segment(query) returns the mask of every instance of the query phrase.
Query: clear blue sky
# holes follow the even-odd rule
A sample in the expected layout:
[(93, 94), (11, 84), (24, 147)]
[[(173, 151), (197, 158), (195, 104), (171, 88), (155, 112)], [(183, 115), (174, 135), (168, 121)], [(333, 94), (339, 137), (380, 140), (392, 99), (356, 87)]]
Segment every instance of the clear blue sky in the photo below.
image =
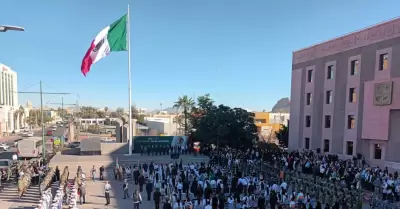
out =
[[(132, 0), (102, 1), (104, 0), (64, 1), (37, 0), (33, 2), (21, 1), (1, 1), (0, 25), (19, 25), (26, 28), (26, 33), (10, 32), (0, 34), (0, 62), (9, 66), (18, 73), (18, 87), (20, 91), (30, 91), (39, 90), (39, 85), (33, 85), (42, 79), (44, 91), (76, 93), (65, 98), (65, 103), (74, 103), (79, 93), (81, 104), (99, 107), (107, 106), (111, 108), (128, 106), (127, 75), (127, 52), (114, 53), (92, 66), (92, 70), (86, 78), (80, 72), (81, 61), (93, 38), (102, 29), (126, 13), (127, 5), (131, 5), (132, 92), (133, 101), (137, 106), (151, 109), (158, 108), (161, 100), (167, 108), (180, 96), (186, 94), (190, 96), (210, 93), (215, 102), (256, 110), (270, 109), (279, 98), (290, 96), (290, 83), (292, 51), (395, 17), (399, 15), (400, 1), (368, 1), (354, 0), (350, 1), (292, 0), (277, 1), (257, 0), (248, 1), (238, 0)], [(39, 105), (38, 95), (20, 95), (20, 104), (30, 99), (34, 105)], [(44, 101), (61, 102), (60, 96), (45, 96)]]

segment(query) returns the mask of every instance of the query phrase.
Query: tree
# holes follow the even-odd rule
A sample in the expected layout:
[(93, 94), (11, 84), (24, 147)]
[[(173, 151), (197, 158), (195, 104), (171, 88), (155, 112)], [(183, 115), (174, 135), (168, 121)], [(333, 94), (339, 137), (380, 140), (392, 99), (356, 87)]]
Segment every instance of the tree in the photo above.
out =
[(120, 107), (119, 106), (116, 110), (116, 112), (118, 116), (118, 117), (122, 117), (124, 113), (124, 108)]
[(66, 116), (67, 115), (67, 111), (66, 110), (59, 107), (57, 110), (58, 117), (59, 116), (62, 118)]
[(184, 121), (184, 131), (185, 135), (188, 135), (188, 118), (189, 114), (187, 113), (191, 112), (192, 108), (194, 105), (195, 104), (192, 98), (191, 98), (186, 95), (183, 96), (178, 98), (178, 99), (175, 103), (173, 107), (178, 109), (178, 110), (182, 108), (183, 109)]
[(106, 117), (106, 113), (103, 111), (97, 111), (96, 113), (97, 117), (95, 118), (105, 118)]
[(279, 141), (279, 143), (281, 146), (288, 147), (289, 135), (289, 130), (288, 126), (287, 126), (283, 124), (281, 124), (281, 126), (279, 130), (275, 132), (275, 134)]
[[(38, 126), (42, 125), (41, 115), (41, 111), (39, 110), (30, 110), (29, 115), (29, 116), (26, 120), (27, 123), (31, 126)], [(45, 124), (53, 120), (52, 119), (52, 118), (46, 115), (44, 115), (43, 119)]]
[(220, 146), (228, 145), (237, 148), (248, 148), (253, 146), (254, 142), (258, 141), (257, 128), (254, 123), (254, 114), (243, 109), (239, 108), (232, 108), (222, 105), (217, 106), (213, 105), (207, 107), (207, 111), (202, 112), (201, 115), (192, 117), (196, 120), (193, 124), (193, 128), (195, 129), (194, 136), (195, 139), (201, 141), (206, 144), (213, 144)]
[(132, 105), (131, 107), (132, 119), (138, 119), (139, 117), (139, 112), (135, 105)]
[(190, 120), (192, 125), (195, 126), (198, 122), (199, 118), (203, 115), (208, 114), (206, 113), (212, 109), (214, 105), (214, 101), (211, 99), (210, 94), (206, 94), (202, 96), (199, 96), (197, 99), (197, 106), (193, 107), (190, 116)]
[(16, 123), (17, 123), (20, 127), (22, 123), (23, 125), (23, 123), (22, 119), (25, 114), (25, 111), (23, 107), (21, 105), (14, 113), (14, 118)]
[(82, 106), (80, 109), (80, 117), (83, 118), (98, 118), (97, 112), (98, 112), (96, 108), (89, 106)]
[(108, 116), (108, 115), (109, 111), (108, 113), (109, 109), (108, 107), (104, 107), (104, 111), (106, 116)]
[(111, 118), (118, 118), (119, 117), (119, 113), (115, 112), (111, 112), (110, 115)]

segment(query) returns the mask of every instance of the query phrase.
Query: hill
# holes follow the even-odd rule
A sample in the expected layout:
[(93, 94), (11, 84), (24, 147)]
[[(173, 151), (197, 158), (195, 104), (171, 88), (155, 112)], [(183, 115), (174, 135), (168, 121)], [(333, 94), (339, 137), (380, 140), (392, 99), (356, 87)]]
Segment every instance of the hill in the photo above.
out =
[(290, 111), (290, 101), (288, 97), (284, 97), (286, 98), (282, 98), (279, 100), (277, 102), (273, 107), (271, 111), (271, 112), (276, 113), (289, 113)]

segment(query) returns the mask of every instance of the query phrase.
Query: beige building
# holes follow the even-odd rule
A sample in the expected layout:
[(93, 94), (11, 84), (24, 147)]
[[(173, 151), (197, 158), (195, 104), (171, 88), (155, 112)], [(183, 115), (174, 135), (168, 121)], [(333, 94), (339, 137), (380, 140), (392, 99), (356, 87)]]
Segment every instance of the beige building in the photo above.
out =
[(182, 135), (182, 131), (180, 131), (182, 127), (181, 128), (177, 122), (176, 124), (176, 119), (177, 115), (175, 114), (169, 114), (163, 111), (162, 111), (157, 114), (153, 114), (148, 117), (144, 117), (144, 120), (148, 127), (151, 132), (151, 130), (155, 131), (154, 130), (159, 134), (165, 135), (168, 136), (173, 136)]

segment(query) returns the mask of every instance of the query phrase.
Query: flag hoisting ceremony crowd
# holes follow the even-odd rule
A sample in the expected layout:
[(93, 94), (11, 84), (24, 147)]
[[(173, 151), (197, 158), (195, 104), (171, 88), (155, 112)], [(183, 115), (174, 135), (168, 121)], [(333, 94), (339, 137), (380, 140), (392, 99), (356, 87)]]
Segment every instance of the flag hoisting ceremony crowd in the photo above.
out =
[[(155, 209), (251, 209), (284, 208), (349, 209), (360, 208), (364, 205), (372, 204), (372, 208), (398, 208), (400, 184), (398, 172), (390, 173), (387, 168), (369, 167), (362, 158), (355, 158), (351, 160), (341, 160), (335, 155), (329, 155), (319, 154), (312, 151), (294, 151), (288, 152), (280, 148), (262, 149), (256, 147), (252, 149), (241, 150), (228, 147), (203, 150), (202, 154), (209, 155), (209, 162), (189, 163), (183, 163), (182, 158), (192, 152), (179, 152), (179, 159), (172, 158), (171, 162), (166, 164), (159, 164), (152, 162), (139, 163), (132, 165), (121, 165), (117, 162), (114, 168), (114, 175), (106, 179), (104, 187), (105, 204), (110, 205), (110, 191), (120, 188), (112, 188), (109, 181), (122, 181), (123, 196), (118, 198), (130, 199), (134, 208), (140, 209), (142, 201), (153, 201)], [(67, 166), (61, 175), (58, 167), (52, 168), (38, 161), (28, 165), (24, 162), (16, 167), (18, 183), (19, 198), (23, 198), (24, 194), (31, 183), (39, 184), (41, 196), (37, 209), (59, 209), (66, 205), (70, 208), (74, 209), (86, 203), (86, 176), (79, 165), (76, 175), (71, 180)], [(105, 169), (102, 165), (98, 170), (94, 166), (89, 172), (93, 181), (98, 176), (100, 180), (105, 180)], [(57, 191), (52, 191), (51, 186), (55, 181), (59, 186)], [(371, 192), (373, 196), (366, 199), (364, 194)], [(129, 184), (135, 185), (133, 191), (129, 191)], [(40, 175), (31, 175), (36, 172)]]
[[(301, 208), (344, 208), (362, 208), (362, 204), (374, 204), (381, 203), (388, 207), (397, 208), (398, 196), (400, 185), (397, 172), (390, 174), (387, 168), (368, 167), (363, 159), (341, 160), (335, 155), (328, 155), (318, 154), (312, 151), (300, 151), (287, 152), (281, 149), (255, 149), (239, 150), (226, 147), (206, 151), (210, 158), (209, 162), (183, 164), (180, 160), (175, 160), (168, 164), (147, 163), (131, 165), (116, 165), (114, 169), (114, 180), (125, 181), (122, 188), (124, 196), (120, 198), (132, 198), (134, 208), (140, 208), (141, 201), (154, 201), (155, 208), (163, 208), (184, 209), (188, 208), (201, 209), (219, 209), (226, 208), (230, 209)], [(364, 193), (367, 189), (374, 193), (374, 200), (364, 200)], [(107, 194), (111, 188), (107, 183), (105, 189), (106, 204), (110, 203)], [(130, 183), (137, 185), (135, 191), (127, 191)], [(142, 200), (142, 196), (145, 192), (146, 200)]]

